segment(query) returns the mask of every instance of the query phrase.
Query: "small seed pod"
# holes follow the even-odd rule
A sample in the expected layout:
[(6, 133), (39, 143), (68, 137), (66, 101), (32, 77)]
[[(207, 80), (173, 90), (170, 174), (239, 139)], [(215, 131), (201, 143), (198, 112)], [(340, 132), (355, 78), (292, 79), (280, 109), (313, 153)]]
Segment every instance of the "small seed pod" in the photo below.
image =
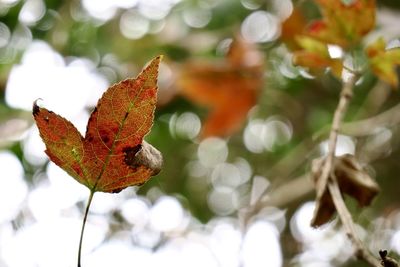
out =
[(379, 254), (382, 260), (381, 261), (381, 265), (385, 267), (399, 267), (398, 262), (393, 259), (389, 257), (387, 257), (387, 251), (385, 250), (381, 250), (380, 249)]

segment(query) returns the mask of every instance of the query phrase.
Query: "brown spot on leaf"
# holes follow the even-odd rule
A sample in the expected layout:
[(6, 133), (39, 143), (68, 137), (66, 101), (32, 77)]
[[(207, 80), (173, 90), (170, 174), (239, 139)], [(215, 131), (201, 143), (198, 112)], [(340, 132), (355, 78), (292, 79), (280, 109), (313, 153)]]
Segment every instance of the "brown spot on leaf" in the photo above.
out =
[(87, 136), (87, 140), (90, 142), (92, 142), (94, 138), (91, 134), (88, 134)]
[(106, 145), (109, 148), (111, 148), (112, 144), (111, 145), (112, 138), (110, 138), (111, 132), (109, 130), (103, 129), (101, 130), (99, 130), (99, 134), (101, 139)]
[(139, 151), (141, 150), (142, 146), (140, 143), (139, 145), (132, 147), (126, 146), (128, 147), (123, 148), (124, 158), (124, 160), (125, 164), (129, 166), (132, 170), (136, 171), (137, 167), (139, 167), (140, 166), (139, 161), (138, 161), (136, 156)]
[(107, 144), (108, 143), (110, 139), (109, 139), (108, 135), (101, 135), (101, 138), (103, 142)]

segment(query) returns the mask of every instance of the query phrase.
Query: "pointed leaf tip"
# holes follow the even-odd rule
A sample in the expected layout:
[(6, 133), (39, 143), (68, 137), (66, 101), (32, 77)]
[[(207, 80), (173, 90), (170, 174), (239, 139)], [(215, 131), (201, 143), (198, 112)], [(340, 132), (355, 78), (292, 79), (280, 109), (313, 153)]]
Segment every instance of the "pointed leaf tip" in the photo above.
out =
[(39, 98), (37, 99), (33, 102), (33, 106), (32, 111), (33, 116), (35, 116), (40, 112), (40, 108), (38, 104), (36, 103), (40, 100), (41, 100), (43, 99)]
[(38, 105), (37, 104), (37, 100), (35, 100), (33, 104), (33, 107), (32, 112), (33, 116), (36, 116), (40, 111), (40, 109)]
[(159, 55), (157, 56), (151, 60), (147, 67), (146, 68), (146, 69), (151, 66), (154, 66), (151, 68), (157, 68), (158, 70), (159, 65), (162, 60), (164, 56), (163, 55)]

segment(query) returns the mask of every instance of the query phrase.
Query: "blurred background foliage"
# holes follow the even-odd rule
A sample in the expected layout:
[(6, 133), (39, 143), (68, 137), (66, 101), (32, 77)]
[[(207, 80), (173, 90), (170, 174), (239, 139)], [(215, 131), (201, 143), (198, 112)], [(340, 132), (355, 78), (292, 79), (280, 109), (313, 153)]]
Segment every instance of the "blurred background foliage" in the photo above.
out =
[[(54, 176), (63, 176), (57, 168), (48, 163), (32, 119), (30, 108), (33, 101), (41, 97), (46, 105), (79, 125), (82, 132), (90, 112), (103, 92), (109, 85), (125, 78), (135, 76), (150, 59), (159, 54), (165, 55), (159, 78), (159, 103), (153, 128), (146, 140), (161, 151), (165, 160), (162, 172), (140, 188), (129, 188), (119, 195), (99, 196), (98, 205), (92, 212), (93, 235), (88, 229), (86, 266), (101, 266), (109, 260), (106, 256), (118, 251), (118, 266), (179, 266), (189, 262), (197, 266), (366, 266), (361, 262), (351, 259), (351, 247), (336, 220), (322, 229), (316, 230), (309, 228), (314, 196), (311, 183), (307, 177), (311, 160), (326, 153), (326, 127), (330, 124), (341, 87), (340, 81), (328, 71), (313, 76), (304, 68), (293, 66), (290, 51), (283, 41), (282, 24), (295, 7), (308, 20), (320, 17), (319, 9), (313, 1), (245, 0), (100, 0), (65, 1), (43, 0), (0, 0), (0, 167), (0, 266), (74, 266), (76, 241), (67, 243), (69, 236), (78, 235), (77, 227), (53, 230), (47, 225), (61, 218), (75, 218), (77, 226), (88, 193)], [(370, 134), (348, 134), (339, 136), (339, 152), (356, 154), (381, 187), (381, 191), (371, 207), (360, 209), (349, 199), (348, 204), (364, 240), (373, 253), (385, 248), (400, 254), (399, 143), (398, 112), (393, 112), (389, 125), (372, 124)], [(376, 116), (399, 103), (399, 91), (379, 81), (367, 68), (357, 86), (345, 120), (349, 122)], [(376, 28), (364, 38), (362, 46), (381, 36), (396, 47), (400, 33), (400, 3), (396, 0), (379, 0), (377, 4)], [(204, 136), (202, 132), (213, 111), (224, 105), (214, 128), (222, 134)], [(244, 210), (252, 203), (259, 201), (261, 196), (272, 201), (250, 216)], [(38, 238), (29, 230), (48, 237), (28, 253), (28, 239)], [(236, 40), (244, 46), (236, 50), (240, 57), (239, 63), (229, 52)], [(51, 257), (44, 252), (54, 246), (61, 250), (69, 246), (65, 253), (57, 252)], [(159, 259), (158, 263), (136, 252), (137, 247)], [(225, 129), (221, 118), (234, 119), (232, 129)], [(192, 253), (182, 247), (187, 240), (192, 246)], [(136, 255), (136, 263), (126, 264), (131, 255)], [(219, 100), (213, 90), (222, 94), (225, 102)], [(175, 260), (188, 254), (188, 262)], [(254, 57), (247, 65), (246, 53)], [(251, 222), (243, 227), (243, 216)], [(165, 258), (153, 254), (165, 252)], [(56, 201), (67, 196), (68, 200)], [(50, 238), (59, 235), (56, 241)]]

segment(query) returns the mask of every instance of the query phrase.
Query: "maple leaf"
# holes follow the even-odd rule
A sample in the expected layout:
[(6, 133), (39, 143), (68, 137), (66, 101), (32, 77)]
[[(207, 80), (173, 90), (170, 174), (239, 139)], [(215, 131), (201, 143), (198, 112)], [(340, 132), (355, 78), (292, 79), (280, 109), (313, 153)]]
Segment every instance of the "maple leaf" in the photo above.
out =
[(400, 48), (395, 48), (386, 50), (386, 43), (383, 38), (379, 38), (371, 44), (366, 48), (366, 52), (371, 69), (374, 74), (384, 81), (390, 84), (393, 88), (397, 88), (399, 83), (396, 71), (396, 66), (400, 66)]
[(326, 43), (335, 44), (345, 48), (360, 42), (361, 38), (367, 34), (375, 25), (375, 0), (358, 0), (348, 1), (349, 3), (338, 0), (315, 0), (320, 8), (322, 15), (322, 19), (313, 21), (307, 28), (305, 31), (308, 35)]
[(94, 193), (99, 191), (116, 193), (129, 186), (142, 184), (160, 171), (162, 163), (162, 157), (159, 151), (143, 140), (144, 136), (150, 131), (154, 118), (154, 113), (157, 97), (157, 80), (159, 64), (162, 57), (160, 56), (152, 60), (135, 79), (127, 79), (111, 86), (107, 90), (99, 100), (89, 119), (85, 137), (83, 137), (71, 122), (49, 110), (39, 107), (35, 101), (33, 107), (33, 115), (46, 148), (45, 152), (53, 162), (59, 166), (79, 182), (91, 189), (83, 220), (78, 251), (78, 267), (81, 267), (81, 252), (83, 235), (87, 217)]
[(33, 108), (33, 115), (42, 138), (46, 146), (46, 153), (53, 162), (59, 166), (79, 182), (85, 185), (93, 192), (99, 191), (106, 192), (118, 192), (129, 186), (142, 184), (160, 171), (162, 159), (161, 154), (149, 144), (143, 141), (144, 136), (148, 133), (153, 123), (156, 101), (158, 66), (162, 57), (157, 57), (134, 79), (128, 79), (113, 85), (104, 93), (90, 117), (85, 137), (83, 137), (71, 122), (49, 110), (39, 107), (35, 102)]
[(263, 58), (257, 49), (251, 44), (245, 42), (238, 38), (233, 41), (225, 59), (221, 62), (206, 63), (192, 62), (186, 63), (182, 69), (178, 82), (180, 89), (180, 93), (189, 100), (199, 105), (207, 107), (210, 111), (208, 116), (205, 121), (202, 131), (202, 137), (215, 136), (224, 136), (229, 135), (240, 129), (247, 116), (248, 111), (256, 104), (258, 95), (262, 86), (263, 66)]

